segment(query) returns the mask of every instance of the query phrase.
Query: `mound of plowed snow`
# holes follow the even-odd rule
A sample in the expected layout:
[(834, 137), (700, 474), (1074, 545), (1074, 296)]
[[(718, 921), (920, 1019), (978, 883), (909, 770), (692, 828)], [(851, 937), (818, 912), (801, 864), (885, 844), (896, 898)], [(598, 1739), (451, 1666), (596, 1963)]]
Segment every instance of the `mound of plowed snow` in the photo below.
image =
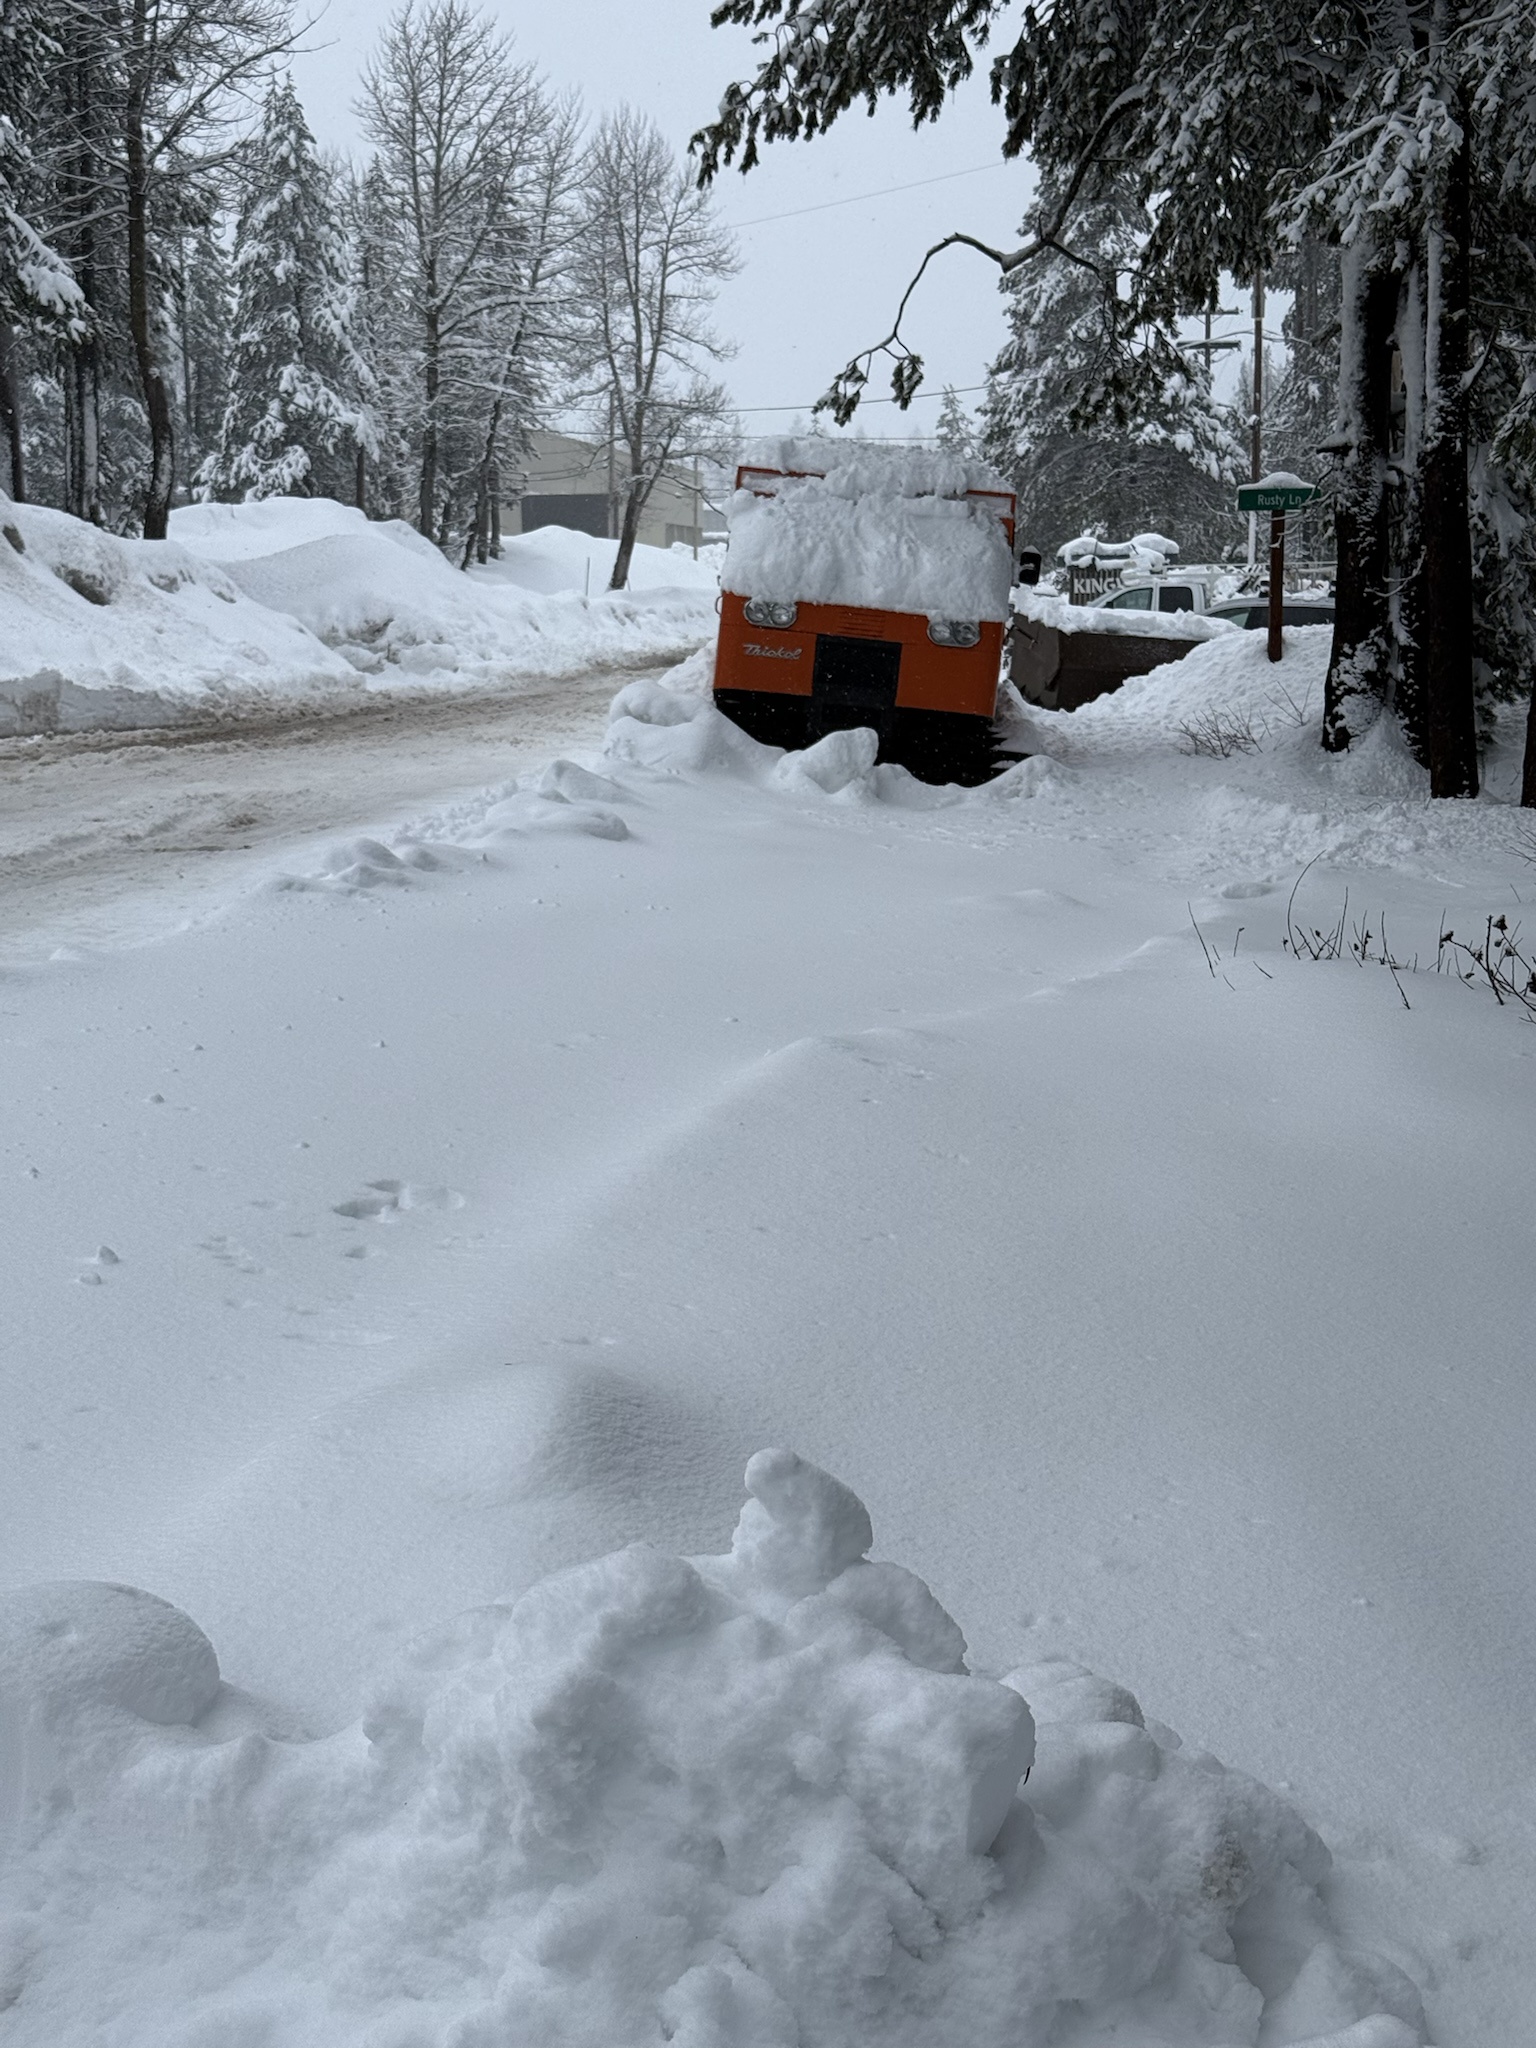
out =
[(707, 636), (714, 624), (712, 572), (678, 557), (690, 575), (635, 595), (538, 594), (492, 572), (462, 575), (432, 545), (400, 521), (373, 522), (334, 501), (290, 499), (182, 508), (173, 515), (174, 540), (156, 543), (121, 539), (60, 513), (0, 500), (0, 735), (100, 728), (129, 729), (276, 709), (319, 698), (335, 709), (372, 692), (498, 687), (512, 681), (677, 660)]
[(1047, 2038), (1058, 2048), (1327, 2040), (1336, 2048), (1418, 2048), (1418, 1996), (1389, 1963), (1339, 1952), (1318, 1886), (1330, 1866), (1324, 1845), (1276, 1796), (1146, 1721), (1131, 1695), (1063, 1662), (991, 1679), (968, 1673), (962, 1634), (919, 1578), (891, 1563), (869, 1563), (870, 1518), (847, 1487), (788, 1451), (761, 1451), (746, 1468), (747, 1498), (729, 1554), (687, 1560), (639, 1544), (544, 1580), (516, 1601), (468, 1612), (424, 1641), (357, 1726), (313, 1743), (258, 1733), (250, 1703), (219, 1689), (212, 1647), (178, 1610), (130, 1589), (63, 1583), (0, 1598), (13, 1836), (0, 1990), (15, 2048), (110, 2040), (116, 2048), (244, 2042), (284, 2048), (364, 2040), (381, 2048), (575, 2048), (670, 2041), (685, 2048), (1011, 2047)]
[(440, 559), (435, 546), (402, 520), (370, 521), (360, 509), (325, 497), (278, 497), (229, 504), (210, 502), (176, 508), (170, 515), (170, 537), (205, 559), (226, 563), (277, 553), (313, 540), (363, 533), (389, 537), (408, 552)]
[(247, 595), (219, 568), (174, 543), (119, 539), (67, 515), (0, 498), (0, 733), (167, 725), (238, 699), (260, 701), (355, 686), (355, 671), (292, 618), (275, 614)]
[(229, 564), (229, 573), (249, 596), (271, 609), (289, 613), (364, 673), (380, 674), (390, 667), (416, 676), (440, 675), (490, 683), (512, 674), (562, 675), (623, 659), (668, 658), (702, 639), (714, 622), (710, 590), (703, 588), (638, 596), (537, 595), (491, 577), (461, 573), (430, 547), (425, 554), (404, 550), (393, 535), (367, 526)]
[[(559, 526), (549, 526), (504, 539), (502, 559), (471, 568), (472, 578), (509, 583), (522, 589), (547, 594), (568, 591), (598, 596), (606, 591), (617, 551), (617, 542)], [(712, 595), (718, 585), (719, 547), (705, 548), (696, 560), (689, 548), (677, 547), (665, 549), (639, 544), (633, 549), (628, 586), (632, 592), (674, 589), (706, 590)]]

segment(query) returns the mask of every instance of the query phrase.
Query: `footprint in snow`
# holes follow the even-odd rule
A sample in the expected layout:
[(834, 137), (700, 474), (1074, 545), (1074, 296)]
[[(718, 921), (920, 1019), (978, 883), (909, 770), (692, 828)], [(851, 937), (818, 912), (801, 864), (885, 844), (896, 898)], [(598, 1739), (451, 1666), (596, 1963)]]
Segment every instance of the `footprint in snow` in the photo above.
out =
[(226, 1236), (216, 1235), (200, 1242), (199, 1247), (212, 1255), (216, 1261), (242, 1273), (250, 1275), (259, 1274), (263, 1269), (247, 1250), (236, 1241)]
[(80, 1262), (83, 1270), (77, 1275), (77, 1284), (95, 1286), (102, 1285), (104, 1272), (123, 1263), (120, 1257), (110, 1245), (102, 1244), (92, 1258)]
[(362, 1193), (333, 1206), (333, 1213), (356, 1220), (376, 1220), (411, 1210), (452, 1210), (464, 1207), (464, 1197), (447, 1187), (418, 1185), (393, 1179), (368, 1182)]

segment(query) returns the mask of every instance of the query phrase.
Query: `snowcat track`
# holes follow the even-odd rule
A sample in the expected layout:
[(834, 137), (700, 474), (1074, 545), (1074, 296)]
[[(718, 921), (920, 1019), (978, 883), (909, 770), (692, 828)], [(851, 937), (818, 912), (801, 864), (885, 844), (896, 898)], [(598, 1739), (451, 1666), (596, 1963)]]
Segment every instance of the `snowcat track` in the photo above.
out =
[(992, 779), (1025, 756), (1002, 739), (992, 720), (970, 714), (913, 709), (820, 704), (809, 698), (769, 692), (718, 690), (713, 694), (717, 708), (756, 740), (791, 751), (800, 751), (836, 730), (875, 729), (879, 740), (878, 761), (903, 766), (917, 779), (933, 785), (956, 784), (973, 788)]

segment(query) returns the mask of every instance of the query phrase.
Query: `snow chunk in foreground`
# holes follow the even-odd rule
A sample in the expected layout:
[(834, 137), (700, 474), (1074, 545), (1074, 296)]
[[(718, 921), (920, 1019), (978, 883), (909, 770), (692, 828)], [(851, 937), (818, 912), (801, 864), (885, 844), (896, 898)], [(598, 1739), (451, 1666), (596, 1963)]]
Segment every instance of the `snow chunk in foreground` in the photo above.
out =
[[(1042, 1667), (1003, 1684), (967, 1673), (960, 1631), (914, 1575), (869, 1559), (870, 1517), (847, 1487), (790, 1452), (773, 1449), (747, 1466), (748, 1499), (729, 1556), (683, 1560), (640, 1544), (548, 1578), (515, 1602), (469, 1612), (424, 1642), (359, 1726), (319, 1742), (276, 1741), (253, 1730), (251, 1704), (223, 1691), (208, 1711), (212, 1652), (184, 1617), (125, 1589), (36, 1588), (0, 1600), (8, 1720), (10, 1855), (0, 1892), (7, 2040), (23, 2048), (109, 2038), (116, 2048), (259, 2041), (266, 2048), (365, 2040), (379, 2048), (569, 2048), (671, 2041), (683, 2048), (893, 2048), (1223, 2044), (1330, 2039), (1333, 2048), (1418, 2048), (1415, 1993), (1388, 1965), (1338, 1952), (1316, 1887), (1329, 1856), (1305, 1824), (1264, 1788), (1146, 1728), (1131, 1697), (1069, 1667)], [(1037, 1731), (1023, 1694), (1038, 1683), (1040, 1759), (1022, 1797)]]

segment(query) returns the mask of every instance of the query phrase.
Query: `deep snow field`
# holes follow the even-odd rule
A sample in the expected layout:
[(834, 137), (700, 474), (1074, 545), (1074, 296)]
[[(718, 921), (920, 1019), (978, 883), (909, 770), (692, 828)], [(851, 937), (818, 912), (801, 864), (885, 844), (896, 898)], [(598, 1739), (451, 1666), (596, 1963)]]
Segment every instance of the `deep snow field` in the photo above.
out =
[[(798, 757), (755, 746), (709, 706), (707, 655), (619, 691), (606, 735), (449, 804), (277, 848), (186, 891), (125, 901), (121, 943), (31, 947), (1, 971), (5, 1294), (0, 1593), (0, 2042), (7, 2048), (640, 2048), (1286, 2048), (1528, 2048), (1536, 1999), (1536, 1625), (1530, 1536), (1536, 1027), (1434, 967), (1440, 920), (1465, 933), (1536, 895), (1535, 849), (1496, 755), (1489, 800), (1434, 806), (1384, 726), (1336, 762), (1316, 747), (1326, 632), (1291, 632), (1277, 672), (1259, 634), (1224, 634), (1091, 708), (1029, 720), (1031, 758), (979, 791), (926, 790), (843, 734)], [(1292, 886), (1298, 923), (1385, 919), (1399, 972), (1282, 949)], [(1215, 710), (1255, 733), (1256, 752), (1195, 756), (1184, 729)]]

